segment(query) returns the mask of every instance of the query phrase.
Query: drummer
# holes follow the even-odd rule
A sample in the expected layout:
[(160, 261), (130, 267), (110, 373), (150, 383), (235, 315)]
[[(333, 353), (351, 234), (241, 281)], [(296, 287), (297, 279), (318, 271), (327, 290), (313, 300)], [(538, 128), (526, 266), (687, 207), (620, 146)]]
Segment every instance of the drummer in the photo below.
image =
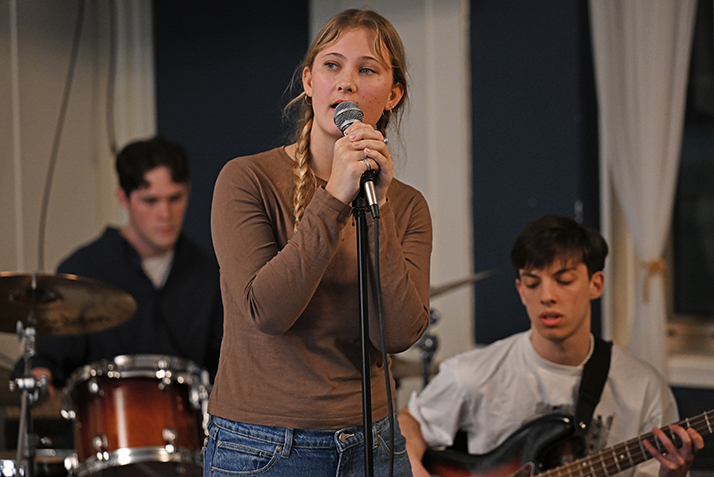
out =
[(186, 237), (181, 230), (190, 190), (188, 158), (183, 146), (158, 137), (129, 143), (116, 157), (116, 166), (119, 182), (117, 193), (118, 201), (128, 214), (128, 223), (120, 229), (108, 226), (96, 240), (76, 250), (59, 265), (57, 272), (94, 279), (127, 292), (137, 301), (137, 311), (130, 319), (115, 327), (85, 335), (38, 336), (32, 373), (38, 380), (44, 374), (51, 385), (50, 394), (65, 384), (72, 372), (85, 365), (120, 355), (152, 354), (172, 356), (190, 360), (208, 370), (212, 381), (217, 367), (222, 331), (222, 304), (220, 295), (218, 266), (214, 256)]

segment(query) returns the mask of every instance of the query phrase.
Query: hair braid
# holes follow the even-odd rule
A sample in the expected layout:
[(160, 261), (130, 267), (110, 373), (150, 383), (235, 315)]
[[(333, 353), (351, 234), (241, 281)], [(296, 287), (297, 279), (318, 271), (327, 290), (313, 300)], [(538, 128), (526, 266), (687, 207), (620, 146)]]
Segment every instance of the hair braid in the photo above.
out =
[(301, 122), (300, 132), (296, 143), (297, 147), (295, 153), (296, 159), (293, 164), (294, 180), (293, 202), (294, 226), (295, 231), (300, 223), (300, 222), (309, 199), (310, 192), (314, 190), (316, 186), (316, 180), (313, 172), (309, 166), (309, 157), (310, 135), (314, 116), (312, 108), (309, 107), (304, 109), (304, 116)]

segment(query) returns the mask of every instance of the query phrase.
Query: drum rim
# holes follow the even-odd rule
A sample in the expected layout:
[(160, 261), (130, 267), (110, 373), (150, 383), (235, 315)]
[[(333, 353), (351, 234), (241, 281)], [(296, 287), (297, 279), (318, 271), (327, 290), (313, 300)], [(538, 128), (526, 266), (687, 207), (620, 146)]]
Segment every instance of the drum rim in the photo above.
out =
[(100, 459), (95, 455), (78, 464), (73, 473), (79, 477), (88, 476), (94, 473), (111, 468), (142, 463), (175, 463), (194, 464), (200, 467), (202, 466), (202, 452), (198, 450), (180, 448), (170, 451), (165, 447), (159, 446), (152, 446), (150, 447), (120, 448), (108, 453), (104, 458)]
[(205, 386), (209, 384), (207, 372), (200, 366), (191, 360), (168, 355), (150, 354), (144, 354), (128, 355), (117, 355), (112, 359), (102, 359), (80, 367), (71, 374), (64, 387), (63, 391), (66, 395), (71, 393), (79, 384), (96, 376), (107, 376), (113, 378), (127, 377), (131, 378), (140, 377), (149, 377), (155, 379), (161, 379), (157, 372), (163, 370), (171, 371), (171, 381), (176, 377), (182, 377), (184, 382), (190, 386), (196, 384)]

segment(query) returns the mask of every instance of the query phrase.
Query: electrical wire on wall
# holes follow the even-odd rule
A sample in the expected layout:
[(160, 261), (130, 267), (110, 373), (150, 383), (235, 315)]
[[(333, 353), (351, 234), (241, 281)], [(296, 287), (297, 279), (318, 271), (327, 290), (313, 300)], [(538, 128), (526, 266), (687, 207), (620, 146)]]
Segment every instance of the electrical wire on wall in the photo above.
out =
[(115, 0), (110, 0), (109, 5), (109, 59), (107, 85), (106, 110), (106, 120), (107, 134), (110, 150), (114, 157), (118, 151), (115, 129), (114, 118), (115, 82), (117, 54), (116, 27), (116, 22), (115, 13), (116, 9)]
[(395, 429), (394, 412), (395, 414), (393, 397), (391, 391), (391, 384), (389, 360), (386, 348), (383, 311), (380, 263), (379, 246), (379, 216), (375, 214), (374, 219), (374, 270), (376, 294), (378, 309), (378, 321), (380, 333), (380, 342), (388, 407), (389, 426), (390, 432), (389, 445), (390, 453), (388, 477), (392, 477), (394, 469), (394, 433)]
[[(77, 6), (78, 10), (68, 71), (52, 148), (44, 190), (40, 217), (38, 247), (38, 271), (44, 271), (44, 257), (47, 213), (48, 209), (52, 183), (69, 102), (73, 80), (76, 69), (83, 28), (85, 9), (85, 0), (78, 0)], [(108, 144), (113, 157), (118, 151), (115, 131), (114, 116), (114, 105), (117, 59), (116, 24), (116, 0), (109, 0), (109, 53), (106, 98), (106, 121)]]
[(45, 234), (47, 213), (54, 171), (57, 160), (60, 142), (65, 121), (74, 76), (82, 33), (84, 20), (85, 0), (79, 0), (77, 16), (69, 66), (62, 99), (50, 157), (43, 195), (40, 217), (38, 240), (38, 269), (41, 273), (44, 269), (44, 254)]

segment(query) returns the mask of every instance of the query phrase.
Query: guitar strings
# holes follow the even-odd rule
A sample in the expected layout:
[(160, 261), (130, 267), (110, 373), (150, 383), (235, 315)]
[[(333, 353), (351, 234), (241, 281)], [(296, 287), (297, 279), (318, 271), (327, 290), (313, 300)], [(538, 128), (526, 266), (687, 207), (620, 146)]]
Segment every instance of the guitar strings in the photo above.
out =
[[(658, 438), (650, 432), (576, 461), (541, 473), (542, 477), (568, 476), (583, 477), (608, 477), (634, 466), (652, 457), (650, 453), (646, 451), (642, 443), (643, 439), (649, 440), (662, 454), (667, 453)], [(709, 418), (714, 419), (714, 410), (672, 424), (687, 428), (693, 428), (703, 435), (714, 433), (713, 425)], [(675, 447), (681, 447), (682, 441), (677, 434), (671, 430), (671, 424), (660, 429), (673, 441)], [(613, 457), (604, 457), (609, 453)], [(612, 461), (610, 465), (606, 460)]]

